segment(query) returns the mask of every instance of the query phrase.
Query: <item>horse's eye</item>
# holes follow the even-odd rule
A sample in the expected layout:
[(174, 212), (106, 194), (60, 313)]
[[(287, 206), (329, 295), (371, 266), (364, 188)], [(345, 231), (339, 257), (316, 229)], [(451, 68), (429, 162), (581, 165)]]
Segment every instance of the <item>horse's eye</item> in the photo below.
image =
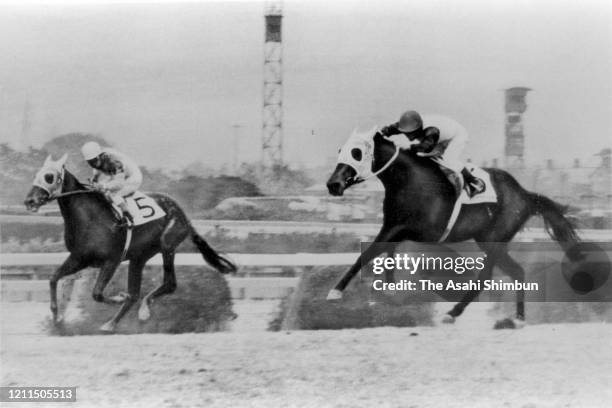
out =
[(341, 152), (341, 148), (338, 149), (338, 154), (342, 153)]
[(351, 154), (354, 160), (359, 161), (361, 161), (362, 157), (362, 153), (361, 149), (355, 148), (354, 147), (351, 151)]
[(53, 184), (54, 180), (54, 175), (50, 173), (48, 173), (44, 175), (44, 179), (47, 184)]

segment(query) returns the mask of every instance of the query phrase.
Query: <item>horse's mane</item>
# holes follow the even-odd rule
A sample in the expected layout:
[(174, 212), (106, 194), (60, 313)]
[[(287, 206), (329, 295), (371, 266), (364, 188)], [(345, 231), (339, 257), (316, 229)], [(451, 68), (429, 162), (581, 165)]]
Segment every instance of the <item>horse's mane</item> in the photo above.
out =
[[(72, 191), (83, 190), (88, 190), (87, 186), (84, 184), (71, 172), (68, 169), (64, 168), (64, 183), (68, 182), (72, 183)], [(93, 199), (97, 200), (103, 205), (111, 209), (110, 203), (106, 200), (102, 193), (96, 191), (86, 195)]]
[[(406, 177), (409, 179), (413, 173), (420, 173), (424, 175), (430, 174), (431, 179), (422, 179), (418, 182), (422, 184), (423, 188), (431, 189), (434, 188), (437, 192), (441, 187), (451, 189), (453, 188), (448, 178), (438, 163), (434, 162), (431, 158), (418, 156), (415, 151), (408, 149), (401, 149), (395, 162), (402, 166), (413, 169), (422, 169), (416, 172), (411, 171)], [(392, 141), (384, 140), (381, 142), (393, 149), (395, 149), (395, 145)]]
[[(437, 168), (439, 171), (439, 165), (429, 158), (427, 157), (422, 157), (417, 155), (416, 152), (411, 149), (401, 149), (397, 160), (403, 160), (405, 164), (413, 165), (416, 164), (422, 167), (429, 168), (435, 171)], [(381, 138), (383, 145), (387, 145), (391, 147), (395, 148), (395, 145), (392, 141)]]

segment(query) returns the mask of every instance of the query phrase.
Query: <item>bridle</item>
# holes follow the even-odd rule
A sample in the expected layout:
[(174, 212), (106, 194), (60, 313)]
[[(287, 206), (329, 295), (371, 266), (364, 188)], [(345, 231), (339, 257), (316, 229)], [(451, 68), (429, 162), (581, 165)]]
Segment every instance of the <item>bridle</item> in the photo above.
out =
[[(395, 151), (391, 158), (378, 170), (365, 177), (361, 177), (358, 173), (355, 177), (350, 177), (347, 181), (348, 185), (353, 185), (361, 183), (371, 178), (376, 177), (389, 168), (398, 157), (400, 152), (400, 148), (394, 142)], [(390, 140), (389, 139), (385, 137), (386, 140)]]
[[(54, 194), (44, 185), (35, 181), (32, 185), (40, 188), (45, 191), (49, 196), (44, 200), (43, 205), (49, 202), (65, 197), (80, 194), (84, 194), (98, 192), (94, 189), (89, 188), (84, 190), (79, 190), (67, 192)], [(63, 184), (65, 173), (65, 169), (62, 165), (61, 171), (55, 184), (61, 187)], [(92, 186), (86, 185), (84, 187), (90, 187)]]

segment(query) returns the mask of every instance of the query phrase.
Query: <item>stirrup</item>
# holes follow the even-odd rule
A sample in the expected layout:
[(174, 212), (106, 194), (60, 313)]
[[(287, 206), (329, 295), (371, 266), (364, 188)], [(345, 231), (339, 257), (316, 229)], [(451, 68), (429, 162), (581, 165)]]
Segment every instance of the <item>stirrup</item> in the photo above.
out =
[(466, 190), (469, 197), (469, 198), (473, 198), (475, 195), (483, 193), (486, 189), (486, 186), (482, 180), (476, 179), (477, 181), (466, 183)]
[(129, 229), (133, 228), (133, 224), (126, 220), (120, 220), (122, 221), (118, 221), (115, 225), (116, 228), (119, 229), (127, 228)]
[(125, 228), (123, 227), (129, 228), (133, 228), (134, 224), (133, 220), (129, 220), (131, 219), (124, 215), (118, 220), (117, 221), (116, 226), (119, 228)]

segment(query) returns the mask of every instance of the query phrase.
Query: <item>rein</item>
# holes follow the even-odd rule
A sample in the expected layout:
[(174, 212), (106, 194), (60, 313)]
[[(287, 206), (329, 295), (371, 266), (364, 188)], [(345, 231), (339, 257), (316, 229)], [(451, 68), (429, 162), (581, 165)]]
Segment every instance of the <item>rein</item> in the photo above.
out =
[(98, 192), (95, 190), (79, 190), (75, 191), (72, 191), (58, 194), (51, 196), (47, 199), (47, 202), (55, 200), (63, 197), (70, 196), (78, 194), (82, 194), (93, 193)]

